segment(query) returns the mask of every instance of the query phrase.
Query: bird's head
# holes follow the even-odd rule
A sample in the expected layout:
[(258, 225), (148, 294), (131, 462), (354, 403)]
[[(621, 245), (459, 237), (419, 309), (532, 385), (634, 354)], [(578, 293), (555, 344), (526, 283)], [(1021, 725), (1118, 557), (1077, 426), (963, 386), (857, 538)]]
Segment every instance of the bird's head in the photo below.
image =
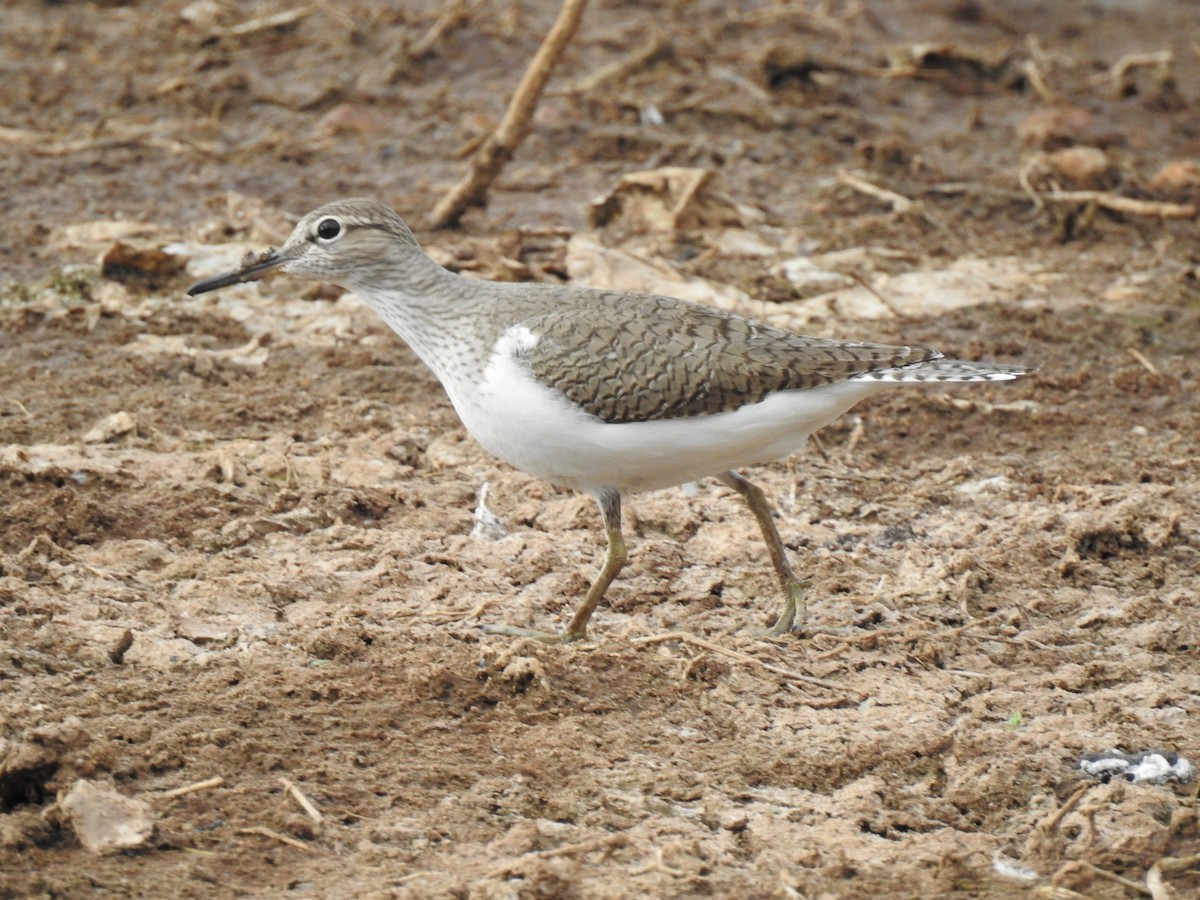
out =
[(351, 287), (377, 267), (396, 264), (396, 255), (419, 250), (417, 241), (402, 219), (386, 205), (370, 199), (350, 199), (329, 203), (305, 215), (281, 247), (246, 259), (238, 269), (210, 278), (192, 286), (187, 293), (192, 296), (238, 283), (255, 280), (276, 269), (294, 275), (332, 282)]

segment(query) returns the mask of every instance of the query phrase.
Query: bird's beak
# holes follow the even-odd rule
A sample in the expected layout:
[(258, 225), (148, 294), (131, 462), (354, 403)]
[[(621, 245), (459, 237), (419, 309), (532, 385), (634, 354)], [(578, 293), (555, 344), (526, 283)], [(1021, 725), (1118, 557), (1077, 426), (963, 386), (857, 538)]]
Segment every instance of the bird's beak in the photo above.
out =
[(290, 257), (284, 255), (278, 250), (270, 250), (256, 257), (248, 256), (239, 269), (204, 280), (190, 287), (187, 291), (188, 296), (192, 296), (236, 284), (255, 280), (290, 261)]

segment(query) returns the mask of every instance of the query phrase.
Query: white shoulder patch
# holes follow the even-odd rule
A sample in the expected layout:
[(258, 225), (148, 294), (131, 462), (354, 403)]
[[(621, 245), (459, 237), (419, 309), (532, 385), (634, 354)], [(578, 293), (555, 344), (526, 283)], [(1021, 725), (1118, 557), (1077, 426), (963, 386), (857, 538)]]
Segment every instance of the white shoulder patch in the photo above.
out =
[(493, 357), (498, 358), (512, 358), (526, 354), (538, 344), (540, 338), (524, 325), (514, 325), (505, 331), (497, 341), (493, 349)]

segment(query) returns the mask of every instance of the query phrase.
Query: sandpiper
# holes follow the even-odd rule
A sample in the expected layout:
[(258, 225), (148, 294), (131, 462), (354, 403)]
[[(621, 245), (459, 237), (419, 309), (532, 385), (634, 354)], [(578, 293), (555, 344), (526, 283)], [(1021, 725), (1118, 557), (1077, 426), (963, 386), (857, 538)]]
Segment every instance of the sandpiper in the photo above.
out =
[(765, 494), (735, 470), (780, 459), (798, 450), (811, 433), (829, 423), (864, 398), (893, 384), (1010, 381), (1032, 370), (1022, 366), (948, 359), (932, 348), (821, 339), (785, 331), (737, 315), (669, 297), (565, 285), (487, 282), (462, 277), (443, 268), (424, 252), (403, 220), (387, 206), (367, 198), (332, 202), (305, 215), (282, 246), (245, 262), (242, 268), (195, 284), (187, 293), (195, 295), (259, 277), (273, 269), (342, 285), (366, 301), (438, 377), (468, 432), (489, 452), (524, 472), (595, 497), (608, 535), (605, 562), (564, 632), (555, 635), (498, 626), (487, 630), (567, 642), (585, 638), (590, 617), (627, 560), (620, 517), (622, 496), (715, 477), (744, 497), (760, 528), (784, 596), (783, 612), (767, 634), (787, 634), (805, 615), (806, 582), (792, 570)]

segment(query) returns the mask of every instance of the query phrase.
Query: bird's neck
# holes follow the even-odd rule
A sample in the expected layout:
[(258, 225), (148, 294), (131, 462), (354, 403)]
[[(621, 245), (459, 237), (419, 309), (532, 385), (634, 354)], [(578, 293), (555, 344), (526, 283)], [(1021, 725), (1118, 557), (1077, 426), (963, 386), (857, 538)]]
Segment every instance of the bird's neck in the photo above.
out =
[(407, 254), (402, 265), (390, 267), (382, 278), (362, 278), (346, 285), (370, 306), (413, 350), (454, 396), (453, 383), (478, 382), (490, 351), (503, 328), (492, 327), (495, 318), (490, 309), (488, 283), (472, 281), (447, 270), (423, 253)]

